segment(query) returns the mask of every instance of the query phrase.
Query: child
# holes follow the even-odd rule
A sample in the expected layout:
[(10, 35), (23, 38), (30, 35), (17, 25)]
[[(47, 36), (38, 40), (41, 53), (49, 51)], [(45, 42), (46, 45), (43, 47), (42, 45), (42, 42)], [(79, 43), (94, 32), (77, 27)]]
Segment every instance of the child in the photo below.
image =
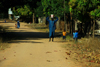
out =
[(64, 28), (63, 35), (63, 41), (65, 39), (66, 41), (66, 33)]

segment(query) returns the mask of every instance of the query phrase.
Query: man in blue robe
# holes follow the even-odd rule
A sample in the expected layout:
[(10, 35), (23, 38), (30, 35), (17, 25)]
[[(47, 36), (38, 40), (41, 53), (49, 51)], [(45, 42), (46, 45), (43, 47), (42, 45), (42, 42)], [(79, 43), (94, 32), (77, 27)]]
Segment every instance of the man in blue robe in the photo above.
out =
[(55, 21), (54, 18), (50, 18), (52, 19), (50, 21), (48, 16), (46, 19), (49, 23), (49, 41), (51, 41), (51, 37), (53, 42), (55, 31), (55, 27), (56, 29), (55, 24), (58, 20), (58, 18), (57, 16)]

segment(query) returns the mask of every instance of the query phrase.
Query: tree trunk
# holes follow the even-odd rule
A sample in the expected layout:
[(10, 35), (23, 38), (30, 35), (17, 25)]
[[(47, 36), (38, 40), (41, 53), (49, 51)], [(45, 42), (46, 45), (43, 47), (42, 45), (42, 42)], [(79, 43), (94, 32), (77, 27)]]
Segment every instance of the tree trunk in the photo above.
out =
[(2, 43), (2, 36), (0, 36), (0, 43)]
[(93, 24), (92, 26), (93, 22), (91, 19), (91, 31), (90, 29), (91, 35), (93, 35), (92, 30), (93, 32)]
[(89, 33), (89, 37), (91, 37), (93, 29), (92, 31), (93, 27), (92, 22), (92, 20), (91, 18), (91, 23), (89, 31), (88, 35)]
[(67, 33), (68, 32), (67, 27), (67, 23), (65, 23), (65, 28)]
[(39, 25), (41, 22), (41, 18), (39, 16), (38, 21)]
[(66, 31), (66, 24), (65, 13), (64, 14), (64, 28)]
[(9, 14), (9, 18), (11, 21), (11, 14)]
[(71, 20), (70, 24), (71, 28), (71, 36), (73, 32), (72, 30), (73, 26), (72, 28), (72, 14), (70, 13)]
[(42, 22), (43, 20), (42, 24), (46, 24), (46, 17), (43, 17), (43, 19)]
[(75, 30), (78, 30), (77, 25), (77, 21), (75, 21)]
[(33, 12), (33, 20), (32, 18), (33, 22), (34, 24), (35, 22), (35, 16)]
[(70, 34), (70, 21), (68, 21), (68, 28)]
[(64, 28), (67, 32), (66, 27), (66, 23), (65, 12), (65, 0), (64, 1)]
[(58, 19), (58, 20), (56, 24), (56, 27), (59, 31), (60, 26), (59, 28), (60, 18), (59, 16)]
[(94, 34), (95, 28), (95, 21), (94, 19), (93, 26), (93, 39), (95, 34), (95, 32)]
[(84, 37), (83, 32), (83, 23), (81, 23), (80, 35), (80, 37)]
[(13, 16), (13, 20), (15, 20), (14, 14)]
[(68, 13), (66, 16), (66, 21), (65, 28), (67, 33), (69, 33), (68, 30)]

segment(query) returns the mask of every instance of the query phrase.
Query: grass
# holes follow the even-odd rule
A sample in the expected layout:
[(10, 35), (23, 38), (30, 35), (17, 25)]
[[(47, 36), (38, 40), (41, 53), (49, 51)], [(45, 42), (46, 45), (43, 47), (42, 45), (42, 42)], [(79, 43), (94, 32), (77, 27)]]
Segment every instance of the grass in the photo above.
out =
[(66, 38), (66, 40), (71, 40), (73, 38), (69, 35), (67, 35)]

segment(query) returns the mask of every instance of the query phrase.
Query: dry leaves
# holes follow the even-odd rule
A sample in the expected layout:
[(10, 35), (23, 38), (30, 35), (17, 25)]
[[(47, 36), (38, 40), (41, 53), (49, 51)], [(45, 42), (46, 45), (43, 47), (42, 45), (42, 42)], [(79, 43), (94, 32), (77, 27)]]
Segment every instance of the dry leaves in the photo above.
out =
[(53, 62), (51, 60), (47, 60), (47, 62)]
[(48, 53), (53, 53), (51, 52), (47, 51), (49, 52), (45, 52)]
[(65, 53), (68, 55), (70, 55), (70, 53), (68, 52)]

